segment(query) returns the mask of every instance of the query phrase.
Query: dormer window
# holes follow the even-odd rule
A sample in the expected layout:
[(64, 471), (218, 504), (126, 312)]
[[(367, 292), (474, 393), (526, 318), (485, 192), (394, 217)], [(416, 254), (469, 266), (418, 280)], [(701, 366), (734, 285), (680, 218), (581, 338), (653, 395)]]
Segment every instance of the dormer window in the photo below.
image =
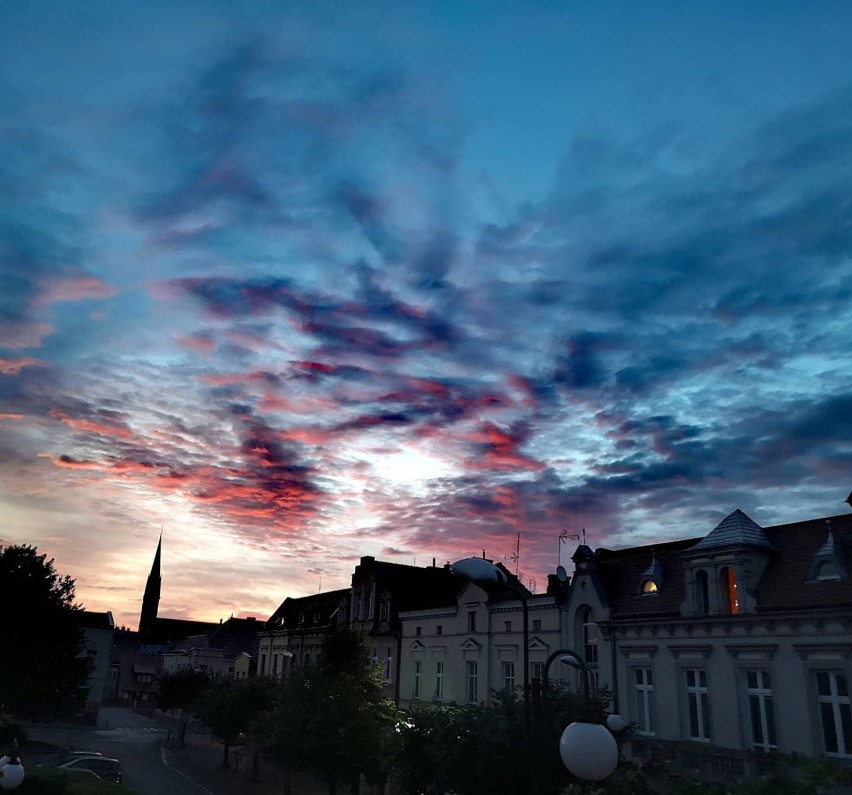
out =
[(739, 614), (739, 606), (738, 585), (733, 567), (724, 567), (720, 573), (720, 577), (723, 601), (723, 612), (732, 615)]
[(640, 576), (640, 596), (653, 596), (659, 593), (662, 585), (662, 568), (652, 548), (652, 557), (649, 566), (644, 570)]
[(813, 556), (809, 582), (828, 582), (844, 580), (848, 577), (842, 546), (835, 540), (832, 530), (830, 521), (826, 522), (828, 531), (826, 540)]

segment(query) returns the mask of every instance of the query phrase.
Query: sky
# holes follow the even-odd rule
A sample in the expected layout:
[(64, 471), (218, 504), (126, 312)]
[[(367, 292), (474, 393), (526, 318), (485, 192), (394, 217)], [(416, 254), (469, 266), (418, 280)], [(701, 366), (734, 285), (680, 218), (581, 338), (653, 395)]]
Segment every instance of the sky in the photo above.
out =
[(852, 9), (848, 2), (439, 2), (67, 2), (20, 0), (0, 7), (0, 543), (33, 543), (77, 582), (77, 601), (134, 628), (159, 534), (163, 535), (161, 615), (214, 621), (232, 615), (268, 617), (283, 599), (346, 586), (361, 555), (420, 566), (481, 554), (504, 562), (539, 592), (577, 543), (559, 544), (563, 530), (609, 548), (702, 536), (738, 507), (763, 526), (843, 513), (852, 482)]

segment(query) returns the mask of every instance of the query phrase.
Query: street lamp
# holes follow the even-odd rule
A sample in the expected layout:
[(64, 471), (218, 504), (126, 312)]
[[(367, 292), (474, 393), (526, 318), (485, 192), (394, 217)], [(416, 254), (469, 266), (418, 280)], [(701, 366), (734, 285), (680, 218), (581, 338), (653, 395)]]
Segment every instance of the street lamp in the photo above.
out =
[(9, 790), (17, 788), (23, 781), (25, 773), (20, 757), (17, 751), (17, 740), (14, 740), (9, 754), (0, 758), (0, 789)]
[(608, 716), (606, 726), (596, 721), (589, 720), (589, 705), (590, 671), (576, 651), (561, 649), (552, 653), (545, 663), (542, 680), (545, 697), (548, 691), (548, 675), (550, 666), (556, 659), (577, 669), (582, 673), (583, 682), (582, 691), (582, 719), (574, 722), (565, 728), (559, 742), (560, 756), (567, 769), (574, 775), (585, 780), (600, 781), (608, 777), (616, 768), (619, 755), (618, 746), (612, 734), (624, 728), (624, 720), (620, 715), (612, 714)]
[(524, 726), (525, 738), (529, 740), (531, 719), (530, 704), (529, 665), (529, 610), (526, 595), (519, 583), (509, 579), (504, 571), (492, 562), (484, 558), (471, 557), (458, 561), (450, 566), (450, 571), (478, 585), (498, 584), (509, 588), (521, 600), (523, 615), (523, 694)]

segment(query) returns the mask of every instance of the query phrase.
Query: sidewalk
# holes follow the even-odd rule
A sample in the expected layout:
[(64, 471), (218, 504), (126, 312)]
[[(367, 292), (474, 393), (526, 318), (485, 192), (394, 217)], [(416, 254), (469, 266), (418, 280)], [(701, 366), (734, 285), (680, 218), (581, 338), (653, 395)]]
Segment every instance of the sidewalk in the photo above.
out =
[[(209, 731), (190, 725), (187, 729), (184, 748), (176, 748), (171, 741), (164, 745), (165, 754), (174, 756), (175, 765), (190, 774), (203, 771), (206, 776), (215, 775), (219, 785), (217, 789), (221, 792), (230, 792), (242, 795), (284, 795), (284, 772), (275, 762), (260, 758), (256, 780), (252, 780), (252, 754), (233, 748), (230, 755), (230, 768), (222, 768), (223, 749), (221, 743), (211, 737)], [(293, 774), (292, 795), (326, 795), (328, 790), (325, 784), (312, 775), (297, 772)], [(169, 728), (170, 720), (166, 718), (161, 720), (164, 728)], [(338, 792), (342, 795), (349, 792), (348, 788), (339, 787)]]

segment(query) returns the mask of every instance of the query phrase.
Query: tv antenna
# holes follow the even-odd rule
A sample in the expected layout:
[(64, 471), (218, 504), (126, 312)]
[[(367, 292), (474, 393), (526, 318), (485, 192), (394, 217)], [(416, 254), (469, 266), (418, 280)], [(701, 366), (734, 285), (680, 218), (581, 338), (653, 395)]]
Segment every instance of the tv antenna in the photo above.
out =
[[(564, 529), (559, 533), (558, 544), (558, 565), (561, 565), (561, 553), (562, 545), (568, 541), (566, 540), (575, 540), (579, 541), (581, 537), (578, 533), (569, 534), (568, 529)], [(582, 540), (585, 545), (585, 528), (582, 531)]]
[(517, 578), (519, 575), (520, 542), (520, 533), (518, 533), (516, 540), (516, 545), (514, 553), (504, 556), (504, 560), (509, 560), (515, 563), (516, 569), (515, 574)]

